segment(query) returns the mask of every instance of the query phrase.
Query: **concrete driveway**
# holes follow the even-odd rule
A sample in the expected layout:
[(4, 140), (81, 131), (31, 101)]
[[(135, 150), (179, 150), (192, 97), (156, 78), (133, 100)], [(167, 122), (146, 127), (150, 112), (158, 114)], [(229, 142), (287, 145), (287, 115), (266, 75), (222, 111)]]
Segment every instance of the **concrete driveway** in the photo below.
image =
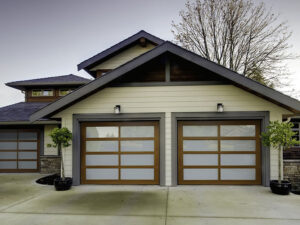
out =
[(270, 193), (269, 188), (258, 186), (181, 186), (169, 188), (156, 186), (113, 186), (85, 185), (74, 187), (70, 191), (62, 192), (55, 192), (53, 186), (44, 186), (36, 184), (35, 180), (42, 176), (39, 174), (0, 174), (0, 225), (7, 225), (43, 225), (54, 224), (75, 225), (79, 224), (92, 225), (166, 225), (176, 225), (180, 224), (189, 225), (203, 224), (208, 225), (230, 225), (234, 224), (245, 225), (251, 224), (260, 225), (264, 224), (271, 225), (300, 225), (300, 195), (279, 196)]

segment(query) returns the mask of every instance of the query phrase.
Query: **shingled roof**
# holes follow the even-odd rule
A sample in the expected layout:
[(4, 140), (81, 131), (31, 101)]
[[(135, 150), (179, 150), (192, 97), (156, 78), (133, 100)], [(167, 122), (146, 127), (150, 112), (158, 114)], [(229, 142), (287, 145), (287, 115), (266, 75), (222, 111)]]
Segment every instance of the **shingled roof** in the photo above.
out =
[(80, 86), (87, 83), (91, 81), (92, 80), (88, 79), (72, 74), (67, 75), (55, 76), (50, 77), (35, 79), (25, 80), (12, 82), (6, 83), (7, 86), (15, 88), (20, 90), (24, 90), (26, 88), (24, 87), (41, 86)]
[(21, 102), (14, 104), (0, 108), (0, 122), (8, 122), (25, 121), (29, 121), (29, 119), (30, 115), (44, 107), (50, 103), (48, 102)]

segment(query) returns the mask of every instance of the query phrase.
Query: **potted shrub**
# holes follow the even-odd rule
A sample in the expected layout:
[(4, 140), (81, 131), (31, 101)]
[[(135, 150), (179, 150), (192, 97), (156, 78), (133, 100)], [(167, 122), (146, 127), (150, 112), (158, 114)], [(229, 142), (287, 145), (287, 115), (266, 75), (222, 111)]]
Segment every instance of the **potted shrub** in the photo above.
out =
[(58, 147), (59, 150), (61, 155), (61, 172), (60, 177), (55, 179), (54, 182), (55, 188), (57, 191), (68, 190), (71, 188), (72, 182), (72, 178), (68, 177), (65, 177), (64, 168), (64, 156), (65, 148), (70, 146), (72, 144), (70, 144), (72, 137), (72, 132), (68, 130), (69, 129), (64, 127), (62, 128), (55, 128), (52, 130), (50, 135), (53, 143), (51, 146), (56, 147)]
[(291, 188), (291, 184), (289, 181), (283, 180), (282, 179), (282, 169), (281, 171), (282, 163), (282, 151), (287, 148), (288, 148), (296, 145), (300, 143), (294, 138), (293, 137), (296, 133), (292, 131), (293, 123), (289, 122), (285, 122), (273, 121), (275, 122), (270, 122), (269, 126), (267, 128), (267, 132), (263, 132), (262, 135), (262, 141), (263, 145), (270, 147), (272, 147), (277, 150), (278, 150), (278, 180), (271, 180), (270, 183), (270, 187), (273, 193), (284, 195), (286, 195), (290, 193)]

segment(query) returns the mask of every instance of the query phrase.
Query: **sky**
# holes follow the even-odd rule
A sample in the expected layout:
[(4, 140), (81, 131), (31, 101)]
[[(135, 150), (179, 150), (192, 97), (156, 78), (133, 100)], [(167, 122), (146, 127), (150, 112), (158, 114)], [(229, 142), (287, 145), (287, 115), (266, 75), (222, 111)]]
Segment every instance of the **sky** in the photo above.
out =
[[(18, 90), (5, 86), (7, 82), (68, 74), (73, 73), (88, 78), (92, 77), (83, 71), (77, 71), (77, 64), (117, 43), (143, 29), (165, 40), (172, 41), (171, 22), (179, 22), (179, 11), (185, 7), (185, 0), (56, 0), (0, 0), (0, 107), (19, 102), (24, 101), (24, 95)], [(294, 54), (300, 55), (300, 0), (253, 0), (257, 2), (265, 2), (267, 7), (271, 7), (275, 13), (279, 13), (282, 21), (287, 21), (293, 34), (289, 42), (293, 46), (292, 50)], [(280, 89), (283, 93), (291, 94), (291, 89), (294, 96), (300, 97), (300, 59), (289, 61), (288, 66), (291, 73), (291, 85)]]

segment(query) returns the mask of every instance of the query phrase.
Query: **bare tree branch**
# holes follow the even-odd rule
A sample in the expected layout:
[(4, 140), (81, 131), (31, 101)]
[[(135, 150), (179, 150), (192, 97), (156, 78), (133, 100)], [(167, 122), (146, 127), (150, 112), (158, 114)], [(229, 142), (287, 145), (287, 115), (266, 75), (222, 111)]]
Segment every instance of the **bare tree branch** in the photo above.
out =
[(181, 22), (177, 24), (172, 21), (172, 30), (176, 42), (189, 50), (193, 51), (208, 59), (269, 86), (280, 86), (284, 81), (287, 75), (287, 69), (283, 62), (289, 59), (296, 59), (295, 55), (287, 53), (291, 46), (287, 43), (291, 35), (286, 22), (279, 22), (279, 15), (273, 14), (272, 9), (267, 10), (264, 3), (254, 4), (252, 0), (195, 0), (186, 2), (186, 9), (180, 12)]

